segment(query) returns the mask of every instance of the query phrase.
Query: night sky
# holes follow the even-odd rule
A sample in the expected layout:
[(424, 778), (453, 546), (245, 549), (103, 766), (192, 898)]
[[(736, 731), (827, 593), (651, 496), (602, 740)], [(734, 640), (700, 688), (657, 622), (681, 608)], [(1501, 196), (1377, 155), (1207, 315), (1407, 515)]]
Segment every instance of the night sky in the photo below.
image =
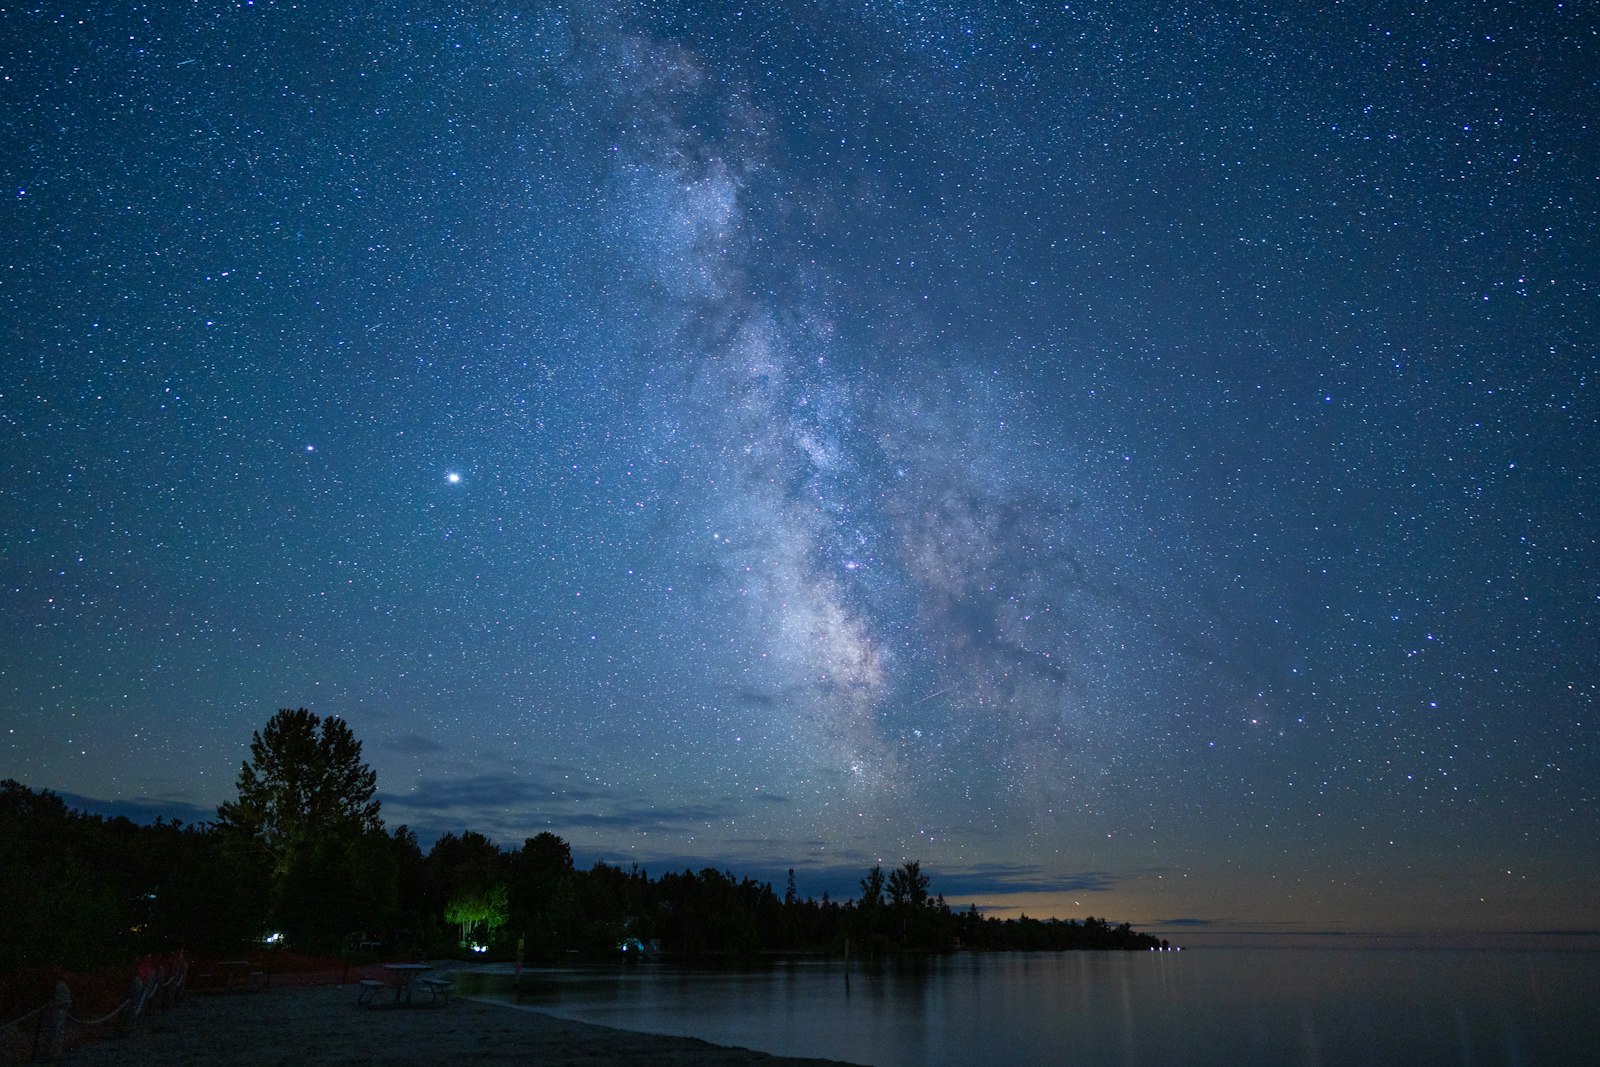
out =
[(548, 829), (571, 841), (577, 862), (722, 869), (846, 895), (868, 865), (919, 859), (948, 898), (1012, 914), (1106, 915), (1168, 930), (1600, 929), (1600, 401), (1599, 35), (1587, 3), (1352, 5), (1287, 15), (1245, 5), (906, 3), (269, 4), (8, 5), (0, 23), (0, 774), (96, 810), (205, 819), (229, 797), (252, 733), (282, 706), (344, 717), (365, 745), (390, 827), (483, 832), (505, 847)]

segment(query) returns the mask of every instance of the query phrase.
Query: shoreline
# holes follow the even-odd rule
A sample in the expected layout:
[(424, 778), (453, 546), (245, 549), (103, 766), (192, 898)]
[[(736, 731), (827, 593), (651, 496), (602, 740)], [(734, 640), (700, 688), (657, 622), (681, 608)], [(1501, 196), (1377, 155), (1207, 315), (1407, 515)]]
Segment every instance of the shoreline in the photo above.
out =
[(715, 1067), (757, 1063), (771, 1067), (840, 1067), (840, 1061), (782, 1057), (747, 1049), (715, 1045), (699, 1039), (634, 1032), (565, 1019), (538, 1011), (458, 996), (442, 1007), (368, 1008), (357, 1005), (358, 984), (291, 987), (238, 995), (189, 996), (183, 1004), (141, 1021), (128, 1036), (106, 1038), (67, 1049), (59, 1062), (70, 1067), (196, 1067), (225, 1063), (254, 1067), (291, 1067), (302, 1064), (364, 1064), (533, 1063), (563, 1067), (619, 1062)]

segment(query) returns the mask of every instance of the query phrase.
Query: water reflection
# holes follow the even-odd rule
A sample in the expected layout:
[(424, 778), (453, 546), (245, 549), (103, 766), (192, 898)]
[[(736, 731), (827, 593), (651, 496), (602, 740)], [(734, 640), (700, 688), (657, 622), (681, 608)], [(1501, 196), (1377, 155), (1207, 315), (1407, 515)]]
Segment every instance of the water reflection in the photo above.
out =
[(816, 1056), (889, 1067), (985, 1062), (1123, 1064), (1600, 1064), (1600, 1044), (1587, 1000), (1600, 985), (1600, 953), (1214, 949), (1201, 952), (959, 955), (845, 968), (839, 961), (788, 961), (756, 968), (706, 970), (654, 964), (624, 968), (535, 972), (524, 978), (523, 1002), (562, 1016), (627, 1029), (676, 1034), (787, 1055)]

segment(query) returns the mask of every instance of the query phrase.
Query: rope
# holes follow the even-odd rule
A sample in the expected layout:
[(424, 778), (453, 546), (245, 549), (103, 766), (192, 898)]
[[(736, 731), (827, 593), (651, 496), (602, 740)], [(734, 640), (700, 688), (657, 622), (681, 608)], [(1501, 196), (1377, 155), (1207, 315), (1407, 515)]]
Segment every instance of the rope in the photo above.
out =
[[(175, 969), (170, 977), (145, 984), (141, 983), (139, 997), (126, 999), (111, 1011), (97, 1019), (86, 1020), (73, 1015), (69, 1007), (65, 1014), (66, 1021), (84, 1029), (104, 1025), (127, 1013), (134, 1015), (141, 1014), (147, 1005), (154, 1001), (158, 991), (171, 992), (174, 1002), (180, 994), (187, 975), (187, 962)], [(29, 1012), (0, 1026), (0, 1039), (20, 1034), (21, 1025), (59, 1006), (56, 1001), (52, 1000)], [(38, 1037), (35, 1038), (36, 1053)]]
[(0, 1033), (5, 1032), (39, 1015), (47, 1008), (51, 1006), (49, 1002), (0, 1027)]
[(121, 1014), (134, 1002), (125, 999), (121, 1004), (106, 1015), (94, 1020), (82, 1020), (68, 1012), (68, 1019), (79, 1026), (88, 1027), (101, 1025)]

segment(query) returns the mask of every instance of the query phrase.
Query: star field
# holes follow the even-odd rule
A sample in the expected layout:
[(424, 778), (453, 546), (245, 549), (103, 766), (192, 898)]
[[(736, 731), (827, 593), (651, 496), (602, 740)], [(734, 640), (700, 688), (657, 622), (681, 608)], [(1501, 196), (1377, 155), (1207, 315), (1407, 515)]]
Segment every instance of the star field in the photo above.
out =
[(552, 828), (585, 860), (799, 873), (802, 892), (850, 892), (861, 867), (918, 858), (953, 901), (1267, 928), (1594, 928), (1596, 848), (1597, 481), (1595, 27), (1581, 5), (1432, 5), (1277, 15), (1238, 6), (829, 4), (158, 6), (0, 9), (0, 535), (0, 775), (114, 809), (202, 818), (228, 796), (251, 734), (280, 706), (345, 717), (378, 773), (385, 819), (425, 835), (474, 828), (507, 845)]

